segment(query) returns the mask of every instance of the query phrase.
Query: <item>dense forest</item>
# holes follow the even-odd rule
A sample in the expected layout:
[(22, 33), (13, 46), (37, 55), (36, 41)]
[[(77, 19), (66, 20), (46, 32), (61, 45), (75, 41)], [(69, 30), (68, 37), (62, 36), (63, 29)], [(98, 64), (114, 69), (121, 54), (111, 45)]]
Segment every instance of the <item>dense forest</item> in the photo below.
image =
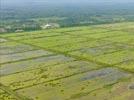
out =
[(76, 5), (73, 3), (68, 4), (66, 3), (59, 4), (57, 3), (45, 3), (39, 2), (37, 3), (32, 3), (28, 4), (24, 3), (24, 4), (19, 3), (15, 5), (11, 5), (5, 4), (7, 5), (2, 4), (1, 6), (0, 15), (1, 13), (0, 22), (0, 31), (3, 32), (27, 31), (34, 30), (38, 30), (42, 29), (42, 26), (47, 24), (48, 23), (53, 23), (57, 24), (61, 27), (68, 27), (84, 25), (89, 25), (100, 24), (111, 23), (129, 21), (134, 21), (134, 13), (133, 8), (134, 10), (134, 4), (132, 3), (107, 3), (91, 3), (93, 4), (87, 3), (77, 3)]

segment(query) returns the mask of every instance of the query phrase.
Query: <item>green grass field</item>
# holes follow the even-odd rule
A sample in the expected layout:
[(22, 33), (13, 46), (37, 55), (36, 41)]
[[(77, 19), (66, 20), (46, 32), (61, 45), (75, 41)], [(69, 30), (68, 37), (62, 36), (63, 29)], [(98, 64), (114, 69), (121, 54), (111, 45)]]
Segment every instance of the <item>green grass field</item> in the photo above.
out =
[(88, 26), (75, 27), (67, 28), (53, 29), (29, 32), (0, 34), (0, 100), (134, 100), (134, 22), (125, 22), (123, 23), (111, 24)]

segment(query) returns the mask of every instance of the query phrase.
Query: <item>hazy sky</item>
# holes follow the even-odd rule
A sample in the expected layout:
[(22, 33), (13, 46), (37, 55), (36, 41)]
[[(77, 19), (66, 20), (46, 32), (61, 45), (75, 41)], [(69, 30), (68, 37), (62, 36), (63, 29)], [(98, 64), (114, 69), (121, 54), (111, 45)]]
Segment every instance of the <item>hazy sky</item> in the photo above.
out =
[(2, 2), (11, 2), (9, 3), (18, 2), (134, 2), (134, 0), (0, 0)]
[(94, 3), (105, 3), (103, 2), (110, 3), (131, 3), (129, 2), (134, 3), (134, 0), (0, 0), (2, 6), (3, 5), (7, 5), (5, 4), (12, 5), (16, 5), (29, 4), (34, 3), (32, 4), (40, 3), (40, 2), (44, 4), (51, 3), (49, 4), (53, 3), (51, 4), (55, 4), (58, 3), (56, 4), (65, 3), (71, 3), (75, 4), (80, 3), (89, 3), (87, 4)]

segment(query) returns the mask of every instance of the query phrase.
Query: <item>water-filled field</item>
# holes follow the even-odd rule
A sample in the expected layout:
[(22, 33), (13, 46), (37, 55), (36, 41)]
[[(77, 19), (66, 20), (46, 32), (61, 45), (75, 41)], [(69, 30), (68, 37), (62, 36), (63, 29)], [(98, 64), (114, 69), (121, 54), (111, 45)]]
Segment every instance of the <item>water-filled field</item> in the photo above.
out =
[(45, 30), (40, 31), (4, 34), (0, 34), (0, 100), (134, 100), (134, 23), (129, 23), (125, 23), (109, 24), (102, 25), (86, 26), (66, 28), (53, 29)]

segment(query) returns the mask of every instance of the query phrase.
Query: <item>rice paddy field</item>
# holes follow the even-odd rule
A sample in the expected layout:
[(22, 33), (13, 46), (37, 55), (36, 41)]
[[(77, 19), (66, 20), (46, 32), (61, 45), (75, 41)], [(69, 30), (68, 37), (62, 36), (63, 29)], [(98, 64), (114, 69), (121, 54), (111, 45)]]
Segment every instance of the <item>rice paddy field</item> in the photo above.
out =
[(66, 28), (54, 29), (37, 31), (29, 32), (16, 33), (4, 34), (0, 34), (0, 100), (134, 100), (134, 22), (123, 22), (125, 23), (108, 24), (102, 25), (86, 26)]

